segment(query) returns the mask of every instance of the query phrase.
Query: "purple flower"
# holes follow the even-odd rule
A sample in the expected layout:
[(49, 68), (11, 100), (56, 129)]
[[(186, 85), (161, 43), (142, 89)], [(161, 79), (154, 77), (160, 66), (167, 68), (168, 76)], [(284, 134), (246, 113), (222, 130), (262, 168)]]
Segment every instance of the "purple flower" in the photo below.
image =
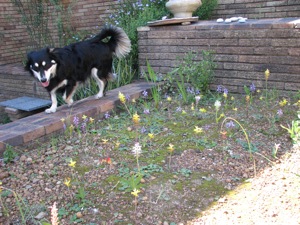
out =
[(82, 123), (81, 126), (81, 130), (84, 134), (86, 131), (86, 123)]
[(225, 124), (226, 128), (234, 128), (235, 127), (235, 123), (234, 125), (233, 121), (229, 121), (231, 122), (228, 122)]
[(283, 113), (282, 109), (280, 109), (277, 111), (277, 115), (280, 117), (284, 114)]
[(74, 125), (77, 129), (79, 125), (79, 117), (75, 116), (74, 115), (73, 122)]
[(125, 97), (127, 101), (130, 101), (130, 95), (128, 94), (126, 94)]
[(224, 88), (223, 90), (224, 94), (228, 95), (228, 89)]
[(256, 88), (256, 87), (253, 82), (250, 86), (250, 90), (253, 94), (255, 92)]
[(147, 131), (145, 127), (144, 126), (140, 129), (142, 130), (140, 131), (142, 134), (146, 132)]
[(220, 85), (219, 86), (218, 84), (217, 89), (216, 91), (219, 93), (222, 93), (223, 91), (223, 87)]
[(143, 97), (148, 97), (148, 93), (145, 89), (142, 93)]
[(194, 88), (192, 87), (188, 87), (187, 90), (188, 93), (192, 94), (196, 93), (194, 91)]
[(106, 119), (109, 119), (110, 117), (109, 111), (108, 113), (107, 111), (104, 115), (105, 120)]
[(143, 114), (150, 114), (150, 110), (145, 108), (143, 112), (145, 113)]
[(209, 124), (205, 125), (204, 128), (203, 126), (204, 130), (206, 130), (210, 129), (211, 125), (207, 125)]
[(182, 108), (181, 107), (177, 107), (176, 110), (176, 112), (181, 112), (182, 110)]

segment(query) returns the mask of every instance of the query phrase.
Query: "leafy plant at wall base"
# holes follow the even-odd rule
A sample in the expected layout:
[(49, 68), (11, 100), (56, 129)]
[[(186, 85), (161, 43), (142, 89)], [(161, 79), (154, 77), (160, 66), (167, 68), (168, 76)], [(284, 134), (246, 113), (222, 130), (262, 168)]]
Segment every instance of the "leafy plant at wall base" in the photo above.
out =
[(213, 81), (214, 75), (214, 70), (216, 67), (216, 65), (213, 58), (212, 52), (208, 51), (203, 51), (202, 50), (201, 55), (202, 60), (199, 59), (200, 54), (196, 52), (188, 52), (182, 60), (178, 67), (177, 74), (178, 74), (185, 77), (185, 81), (189, 83), (196, 89), (206, 94), (209, 90), (209, 86), (212, 81)]
[(3, 154), (4, 163), (9, 163), (13, 161), (18, 155), (18, 153), (14, 151), (12, 146), (8, 145), (7, 147), (6, 145), (6, 149)]
[[(158, 79), (156, 74), (151, 66), (147, 60), (147, 73), (145, 77), (145, 79), (149, 82), (156, 82)], [(155, 86), (151, 88), (151, 91), (152, 97), (155, 103), (156, 108), (158, 107), (160, 100), (161, 97), (159, 89), (160, 87), (156, 85)]]

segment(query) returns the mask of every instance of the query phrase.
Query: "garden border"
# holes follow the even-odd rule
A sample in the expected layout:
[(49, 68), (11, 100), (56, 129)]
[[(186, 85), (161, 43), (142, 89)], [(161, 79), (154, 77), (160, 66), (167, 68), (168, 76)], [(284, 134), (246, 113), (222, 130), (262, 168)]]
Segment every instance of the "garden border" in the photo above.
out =
[(108, 91), (104, 97), (99, 100), (92, 96), (81, 100), (74, 103), (72, 107), (65, 105), (58, 107), (57, 112), (52, 114), (47, 114), (44, 112), (40, 113), (0, 126), (0, 157), (5, 150), (7, 145), (16, 146), (27, 145), (32, 143), (37, 140), (50, 137), (52, 135), (63, 131), (63, 125), (62, 118), (67, 118), (71, 121), (76, 116), (81, 117), (84, 115), (94, 118), (96, 120), (102, 118), (105, 112), (115, 109), (120, 103), (118, 96), (119, 91), (132, 99), (136, 99), (140, 97), (143, 91), (148, 91), (156, 84), (140, 80), (130, 84)]

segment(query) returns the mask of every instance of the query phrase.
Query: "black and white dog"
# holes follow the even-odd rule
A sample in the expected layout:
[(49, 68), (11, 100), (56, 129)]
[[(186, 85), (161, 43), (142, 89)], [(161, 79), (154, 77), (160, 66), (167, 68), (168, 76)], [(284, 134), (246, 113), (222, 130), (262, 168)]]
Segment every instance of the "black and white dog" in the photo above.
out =
[[(114, 79), (116, 75), (112, 73), (112, 57), (115, 56), (121, 58), (130, 52), (131, 46), (129, 38), (121, 28), (110, 26), (104, 26), (99, 34), (92, 38), (87, 40), (72, 44), (62, 48), (53, 48), (55, 49), (46, 48), (39, 51), (30, 52), (27, 56), (28, 60), (25, 69), (29, 71), (36, 78), (40, 81), (43, 87), (45, 87), (50, 94), (52, 103), (51, 107), (44, 112), (48, 113), (52, 113), (56, 112), (57, 106), (57, 92), (62, 92), (64, 101), (70, 106), (73, 102), (73, 96), (79, 84), (85, 81), (90, 77), (94, 78), (99, 88), (99, 91), (95, 98), (100, 98), (104, 95), (104, 90), (108, 81)], [(103, 39), (111, 37), (108, 41), (103, 41)]]

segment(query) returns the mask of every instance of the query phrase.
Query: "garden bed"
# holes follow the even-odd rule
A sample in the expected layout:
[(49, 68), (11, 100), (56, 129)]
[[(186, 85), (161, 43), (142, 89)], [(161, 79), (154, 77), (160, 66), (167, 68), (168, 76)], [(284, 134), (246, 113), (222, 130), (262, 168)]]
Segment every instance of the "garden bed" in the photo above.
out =
[[(296, 113), (299, 108), (297, 95), (282, 96), (276, 90), (266, 92), (254, 92), (248, 97), (228, 94), (225, 99), (222, 93), (202, 96), (200, 100), (192, 96), (187, 103), (183, 104), (183, 100), (174, 95), (154, 101), (149, 101), (145, 91), (143, 99), (132, 102), (133, 98), (125, 100), (122, 114), (110, 112), (99, 122), (88, 117), (64, 118), (65, 134), (59, 137), (53, 137), (50, 141), (35, 148), (21, 148), (18, 156), (13, 162), (0, 167), (2, 186), (6, 188), (2, 190), (2, 199), (6, 210), (2, 209), (1, 224), (16, 224), (22, 219), (13, 194), (8, 188), (27, 200), (22, 205), (24, 217), (29, 223), (50, 219), (49, 208), (56, 201), (61, 224), (192, 224), (195, 219), (214, 202), (246, 181), (259, 175), (268, 168), (281, 163), (282, 157), (292, 151), (292, 144), (289, 133), (279, 125), (288, 126), (296, 117)], [(217, 99), (222, 104), (218, 109)]]

